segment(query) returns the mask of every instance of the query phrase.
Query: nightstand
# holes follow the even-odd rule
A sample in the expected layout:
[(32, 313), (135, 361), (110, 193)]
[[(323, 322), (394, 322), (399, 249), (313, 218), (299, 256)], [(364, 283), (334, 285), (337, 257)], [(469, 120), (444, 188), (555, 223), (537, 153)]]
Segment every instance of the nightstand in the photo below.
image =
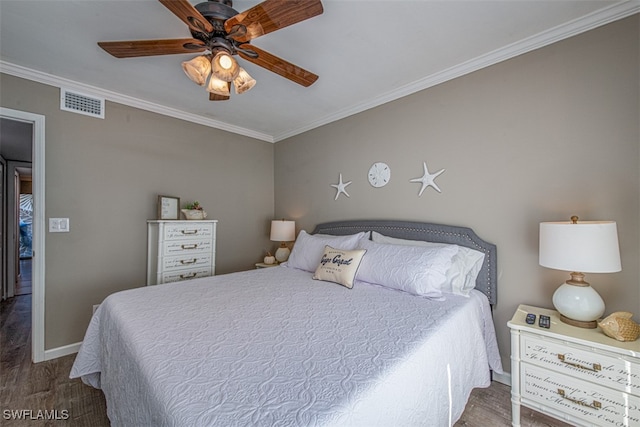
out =
[[(561, 322), (556, 311), (521, 304), (508, 324), (511, 331), (512, 425), (520, 426), (520, 406), (525, 406), (578, 426), (640, 426), (640, 340), (629, 342), (620, 342), (603, 334), (600, 329), (585, 329), (572, 326)], [(551, 317), (550, 329), (537, 326), (540, 314)], [(536, 322), (532, 325), (527, 324), (525, 320), (527, 313), (536, 314)]]
[(256, 263), (255, 265), (256, 269), (260, 269), (264, 268), (275, 267), (279, 265), (280, 264), (274, 263), (274, 264)]

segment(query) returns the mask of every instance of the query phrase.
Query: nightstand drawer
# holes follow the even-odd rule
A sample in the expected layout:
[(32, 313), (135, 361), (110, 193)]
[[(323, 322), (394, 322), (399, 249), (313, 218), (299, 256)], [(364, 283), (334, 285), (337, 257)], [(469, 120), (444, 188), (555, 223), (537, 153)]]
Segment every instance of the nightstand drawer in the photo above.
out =
[(520, 350), (522, 361), (568, 375), (574, 378), (591, 382), (606, 387), (640, 396), (640, 367), (637, 363), (637, 360), (632, 363), (621, 356), (547, 337), (530, 335), (526, 333), (522, 333)]
[(211, 223), (205, 223), (197, 222), (191, 223), (187, 222), (178, 222), (174, 224), (167, 224), (164, 228), (164, 240), (175, 240), (195, 238), (211, 238), (213, 235), (214, 225)]
[(640, 398), (591, 383), (544, 369), (524, 363), (521, 366), (521, 395), (523, 400), (530, 400), (556, 411), (566, 414), (585, 421), (584, 425), (611, 426), (640, 426)]
[(163, 256), (181, 256), (188, 257), (192, 254), (203, 252), (213, 252), (213, 241), (210, 239), (190, 239), (192, 240), (170, 241), (165, 242), (163, 246)]
[(191, 269), (185, 270), (181, 270), (162, 274), (162, 283), (168, 283), (180, 281), (188, 280), (201, 277), (206, 277), (212, 275), (211, 267), (202, 267), (200, 268)]
[(167, 257), (162, 260), (163, 271), (168, 272), (176, 270), (191, 269), (197, 267), (210, 267), (212, 264), (212, 255), (209, 253), (204, 253), (200, 254), (193, 254), (189, 256)]

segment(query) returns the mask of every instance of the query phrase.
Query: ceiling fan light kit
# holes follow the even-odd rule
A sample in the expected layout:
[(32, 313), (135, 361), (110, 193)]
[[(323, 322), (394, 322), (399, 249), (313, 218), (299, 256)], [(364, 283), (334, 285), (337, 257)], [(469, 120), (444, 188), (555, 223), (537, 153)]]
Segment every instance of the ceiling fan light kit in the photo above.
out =
[(250, 89), (256, 84), (256, 80), (249, 75), (241, 66), (240, 66), (238, 75), (233, 82), (235, 89), (236, 94), (242, 94)]
[(190, 60), (182, 62), (182, 67), (186, 75), (195, 83), (201, 86), (205, 86), (208, 77), (211, 73), (211, 63), (209, 59), (205, 56), (199, 56)]
[(217, 78), (213, 75), (211, 75), (208, 85), (206, 90), (211, 93), (213, 93), (217, 95), (229, 97), (230, 93), (230, 83), (223, 80)]
[(229, 100), (230, 84), (234, 83), (236, 94), (241, 94), (252, 88), (257, 82), (238, 63), (232, 56), (238, 55), (244, 59), (303, 86), (308, 87), (317, 80), (318, 76), (291, 63), (249, 44), (253, 39), (324, 13), (321, 0), (266, 0), (241, 13), (232, 8), (232, 0), (209, 0), (194, 6), (187, 0), (158, 0), (189, 27), (192, 38), (163, 40), (141, 40), (113, 42), (98, 42), (99, 47), (117, 58), (125, 58), (186, 53), (204, 52), (204, 54), (182, 63), (182, 67), (189, 79), (201, 86), (206, 86), (210, 100)]
[(228, 82), (232, 82), (237, 76), (240, 68), (238, 64), (228, 53), (223, 51), (218, 51), (214, 56), (211, 62), (211, 71), (214, 76), (221, 80)]

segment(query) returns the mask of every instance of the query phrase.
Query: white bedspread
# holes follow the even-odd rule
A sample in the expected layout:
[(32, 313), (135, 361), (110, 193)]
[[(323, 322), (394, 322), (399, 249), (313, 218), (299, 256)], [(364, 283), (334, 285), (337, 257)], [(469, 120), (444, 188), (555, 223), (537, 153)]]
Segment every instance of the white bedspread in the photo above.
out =
[(447, 426), (463, 413), (471, 388), (489, 386), (491, 369), (502, 372), (490, 310), (486, 298), (475, 290), (470, 298), (447, 296), (446, 301), (435, 301), (376, 286), (357, 285), (351, 290), (336, 284), (312, 280), (310, 273), (283, 267), (277, 267), (123, 291), (109, 296), (95, 312), (70, 375), (105, 391), (109, 419), (113, 426)]

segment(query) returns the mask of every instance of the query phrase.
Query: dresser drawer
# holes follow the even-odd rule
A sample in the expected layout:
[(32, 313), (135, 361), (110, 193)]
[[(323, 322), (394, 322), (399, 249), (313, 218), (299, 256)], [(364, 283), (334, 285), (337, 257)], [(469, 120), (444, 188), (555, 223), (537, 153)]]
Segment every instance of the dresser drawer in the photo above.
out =
[(168, 272), (162, 274), (162, 283), (168, 283), (187, 280), (203, 277), (207, 277), (212, 275), (212, 270), (211, 266), (207, 267), (203, 267), (191, 269), (180, 270)]
[(147, 225), (147, 285), (152, 285), (185, 280), (192, 278), (210, 276), (215, 274), (215, 255), (217, 220), (207, 220), (179, 221), (173, 220), (148, 220)]
[(164, 240), (178, 240), (196, 238), (212, 238), (214, 234), (214, 223), (197, 223), (179, 222), (174, 224), (166, 224), (164, 228)]
[(209, 238), (195, 238), (187, 240), (176, 240), (163, 242), (163, 256), (181, 256), (188, 257), (193, 254), (205, 252), (213, 253), (213, 248), (214, 242)]
[(178, 270), (207, 267), (211, 267), (212, 263), (212, 255), (209, 253), (195, 253), (188, 256), (167, 257), (162, 260), (162, 271), (167, 272)]
[(529, 400), (549, 408), (585, 421), (584, 425), (611, 426), (640, 426), (640, 398), (588, 382), (580, 380), (535, 366), (524, 363), (521, 366), (521, 395), (523, 400)]
[(622, 356), (546, 337), (531, 335), (522, 333), (520, 354), (523, 362), (534, 364), (544, 368), (569, 375), (575, 378), (598, 384), (602, 386), (629, 393), (640, 397), (640, 366), (635, 359), (633, 362), (627, 360)]

